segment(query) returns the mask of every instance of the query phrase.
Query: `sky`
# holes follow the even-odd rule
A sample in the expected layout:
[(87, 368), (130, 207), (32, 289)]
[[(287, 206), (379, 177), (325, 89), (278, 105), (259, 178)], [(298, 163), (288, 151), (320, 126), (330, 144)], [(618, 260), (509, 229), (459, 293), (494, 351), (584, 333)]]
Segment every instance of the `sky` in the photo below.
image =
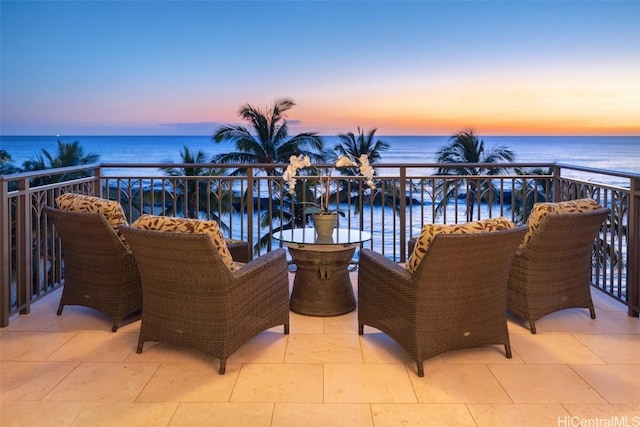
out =
[(329, 135), (377, 128), (377, 135), (451, 135), (469, 128), (482, 135), (640, 135), (640, 0), (560, 0), (464, 1), (396, 0), (180, 1), (126, 0), (114, 1), (0, 0), (0, 135), (212, 135), (221, 125), (243, 123), (237, 113), (246, 103), (266, 111), (276, 99), (289, 98), (297, 104), (287, 114), (290, 135), (306, 131)]

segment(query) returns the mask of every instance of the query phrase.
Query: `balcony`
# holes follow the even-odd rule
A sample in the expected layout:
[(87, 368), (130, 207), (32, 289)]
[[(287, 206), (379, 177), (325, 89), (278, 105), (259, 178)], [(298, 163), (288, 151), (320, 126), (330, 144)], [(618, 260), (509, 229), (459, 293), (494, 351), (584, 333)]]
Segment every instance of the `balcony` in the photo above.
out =
[[(33, 303), (30, 315), (13, 314), (9, 326), (1, 329), (0, 425), (53, 425), (68, 426), (129, 425), (178, 426), (182, 425), (301, 426), (351, 425), (356, 426), (439, 425), (474, 426), (518, 425), (525, 426), (629, 425), (640, 416), (640, 320), (628, 316), (626, 306), (596, 289), (592, 290), (598, 319), (590, 320), (588, 310), (573, 309), (557, 312), (538, 321), (538, 333), (533, 336), (525, 325), (510, 317), (508, 324), (514, 358), (505, 359), (503, 346), (490, 346), (447, 353), (425, 361), (425, 377), (416, 377), (415, 365), (395, 342), (375, 329), (365, 328), (364, 336), (357, 335), (357, 313), (325, 318), (291, 314), (291, 335), (283, 336), (281, 327), (257, 335), (229, 358), (225, 376), (217, 375), (218, 361), (199, 352), (157, 343), (147, 343), (142, 354), (135, 353), (140, 321), (136, 316), (112, 334), (110, 319), (94, 311), (80, 307), (68, 306), (61, 317), (55, 315), (60, 293), (59, 289)], [(626, 417), (626, 424), (594, 424), (594, 419), (621, 420)], [(356, 271), (351, 280), (357, 285)]]
[[(224, 224), (227, 236), (251, 241), (257, 256), (278, 244), (269, 238), (272, 232), (293, 222), (305, 227), (305, 219), (281, 190), (281, 177), (260, 174), (268, 165), (243, 165), (247, 176), (167, 177), (156, 172), (161, 165), (97, 165), (0, 177), (0, 228), (2, 235), (0, 285), (1, 337), (0, 409), (2, 425), (25, 424), (96, 425), (106, 420), (119, 425), (295, 425), (392, 425), (420, 423), (454, 425), (582, 425), (590, 420), (625, 420), (630, 426), (640, 422), (640, 372), (639, 307), (640, 273), (640, 176), (557, 164), (512, 164), (508, 174), (487, 176), (437, 176), (434, 171), (443, 165), (378, 165), (380, 196), (368, 197), (359, 178), (336, 177), (345, 191), (339, 205), (347, 214), (339, 225), (372, 232), (373, 238), (367, 246), (398, 262), (406, 261), (408, 240), (427, 222), (453, 223), (503, 215), (522, 223), (532, 202), (592, 197), (612, 211), (594, 245), (592, 277), (597, 319), (591, 321), (586, 310), (565, 310), (540, 319), (536, 336), (514, 318), (508, 319), (514, 359), (507, 359), (499, 346), (452, 352), (425, 361), (425, 378), (416, 377), (414, 364), (394, 341), (370, 327), (358, 337), (356, 313), (324, 319), (291, 314), (291, 334), (285, 337), (280, 329), (264, 332), (243, 346), (229, 359), (226, 376), (217, 376), (217, 362), (198, 352), (160, 344), (145, 346), (144, 354), (135, 354), (140, 319), (133, 318), (113, 335), (108, 318), (82, 307), (67, 307), (61, 317), (55, 315), (64, 275), (59, 243), (42, 210), (54, 204), (55, 196), (68, 191), (96, 195), (120, 201), (130, 222), (143, 213), (214, 218)], [(442, 182), (455, 191), (439, 212)], [(83, 172), (88, 176), (63, 182), (62, 175)], [(549, 169), (544, 175), (526, 173), (533, 168)], [(313, 191), (313, 176), (301, 179)], [(357, 255), (352, 280), (357, 287)], [(492, 191), (476, 191), (490, 183)], [(220, 170), (235, 168), (239, 165), (221, 165)]]

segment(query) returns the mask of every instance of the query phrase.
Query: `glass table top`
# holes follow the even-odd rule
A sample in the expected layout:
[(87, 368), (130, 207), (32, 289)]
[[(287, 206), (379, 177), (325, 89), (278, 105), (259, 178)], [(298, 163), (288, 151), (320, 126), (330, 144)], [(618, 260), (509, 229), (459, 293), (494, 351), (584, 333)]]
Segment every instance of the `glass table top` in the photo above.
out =
[(305, 245), (351, 245), (361, 243), (371, 239), (371, 233), (355, 229), (335, 228), (331, 237), (318, 237), (314, 228), (295, 228), (272, 233), (274, 238), (284, 243), (289, 243)]

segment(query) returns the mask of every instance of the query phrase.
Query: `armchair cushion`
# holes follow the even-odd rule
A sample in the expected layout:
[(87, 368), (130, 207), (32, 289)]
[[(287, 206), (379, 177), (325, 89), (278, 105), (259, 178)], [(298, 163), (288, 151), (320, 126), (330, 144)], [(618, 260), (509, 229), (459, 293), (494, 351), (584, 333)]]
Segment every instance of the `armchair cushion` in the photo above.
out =
[(64, 193), (56, 198), (56, 203), (59, 209), (67, 211), (83, 212), (88, 213), (99, 213), (103, 214), (120, 239), (126, 244), (126, 242), (119, 229), (120, 225), (127, 225), (128, 223), (122, 207), (119, 202), (92, 196), (72, 193)]
[(132, 224), (132, 227), (141, 229), (181, 233), (204, 233), (208, 235), (224, 263), (231, 271), (237, 271), (243, 264), (238, 262), (234, 262), (223, 235), (216, 221), (210, 220), (203, 220), (151, 215), (143, 215)]
[(450, 234), (468, 234), (504, 230), (515, 228), (516, 224), (504, 217), (498, 217), (461, 224), (443, 225), (445, 224), (425, 224), (422, 228), (421, 234), (416, 241), (415, 246), (406, 265), (406, 269), (411, 273), (415, 272), (436, 235), (441, 233)]
[(602, 208), (601, 204), (590, 198), (580, 199), (554, 203), (548, 202), (540, 203), (536, 203), (533, 207), (527, 221), (528, 230), (518, 250), (523, 250), (527, 243), (531, 238), (539, 226), (542, 219), (545, 216), (550, 213), (557, 213), (562, 214), (584, 212), (597, 210)]

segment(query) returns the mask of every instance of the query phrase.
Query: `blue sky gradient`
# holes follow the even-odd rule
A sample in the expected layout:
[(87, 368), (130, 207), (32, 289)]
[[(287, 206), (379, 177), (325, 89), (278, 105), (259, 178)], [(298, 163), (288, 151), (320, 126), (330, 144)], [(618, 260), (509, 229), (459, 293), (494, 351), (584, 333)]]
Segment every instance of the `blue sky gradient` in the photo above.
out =
[(4, 135), (64, 134), (69, 135), (211, 135), (220, 124), (237, 123), (239, 107), (248, 103), (264, 109), (283, 96), (293, 99), (297, 105), (289, 112), (292, 133), (311, 130), (326, 135), (377, 127), (379, 135), (447, 135), (469, 128), (486, 135), (640, 135), (640, 0), (574, 1), (218, 1), (0, 1), (0, 133)]

